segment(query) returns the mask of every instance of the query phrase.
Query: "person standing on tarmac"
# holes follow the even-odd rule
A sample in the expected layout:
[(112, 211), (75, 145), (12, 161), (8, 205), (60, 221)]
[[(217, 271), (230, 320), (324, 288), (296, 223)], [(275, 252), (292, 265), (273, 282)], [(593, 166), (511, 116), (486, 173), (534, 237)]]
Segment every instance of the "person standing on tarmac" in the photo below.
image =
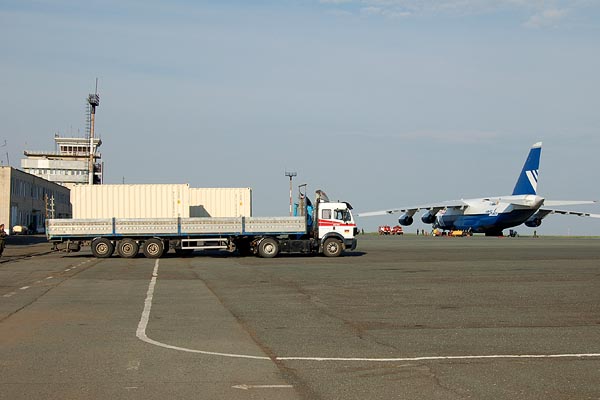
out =
[(0, 256), (2, 255), (5, 245), (5, 241), (6, 233), (4, 229), (4, 224), (0, 224)]

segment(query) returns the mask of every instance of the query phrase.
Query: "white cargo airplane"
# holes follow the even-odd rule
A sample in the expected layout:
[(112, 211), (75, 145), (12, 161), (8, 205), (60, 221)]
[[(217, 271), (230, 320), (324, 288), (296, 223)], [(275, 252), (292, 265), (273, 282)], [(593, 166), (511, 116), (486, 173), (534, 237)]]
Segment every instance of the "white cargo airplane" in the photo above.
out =
[(484, 233), (488, 236), (501, 236), (503, 229), (514, 227), (523, 223), (529, 227), (537, 227), (541, 225), (543, 218), (550, 214), (562, 214), (596, 218), (600, 218), (600, 214), (552, 209), (548, 207), (598, 203), (594, 200), (586, 201), (551, 201), (537, 195), (538, 174), (542, 143), (538, 142), (532, 146), (514, 189), (512, 195), (472, 199), (448, 201), (438, 203), (371, 212), (358, 213), (358, 217), (364, 217), (400, 213), (399, 223), (406, 226), (412, 224), (414, 214), (422, 209), (428, 211), (420, 218), (424, 223), (433, 225), (433, 227), (445, 230), (458, 230), (469, 231), (473, 233)]

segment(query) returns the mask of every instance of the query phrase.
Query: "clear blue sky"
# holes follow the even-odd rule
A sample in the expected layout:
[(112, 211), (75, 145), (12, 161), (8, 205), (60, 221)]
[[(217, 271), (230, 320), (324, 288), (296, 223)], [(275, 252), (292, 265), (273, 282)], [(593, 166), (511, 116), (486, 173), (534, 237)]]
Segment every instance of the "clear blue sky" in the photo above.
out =
[[(83, 135), (85, 100), (99, 77), (100, 105), (95, 129), (102, 139), (106, 183), (188, 183), (196, 187), (253, 187), (255, 215), (285, 215), (288, 210), (288, 169), (299, 173), (293, 184), (308, 183), (311, 190), (324, 189), (332, 198), (350, 201), (359, 212), (445, 200), (510, 193), (531, 144), (544, 141), (539, 192), (549, 199), (600, 199), (598, 182), (600, 134), (600, 1), (474, 0), (319, 0), (245, 1), (34, 1), (0, 0), (0, 142), (1, 160), (18, 167), (24, 150), (53, 150), (53, 135)], [(564, 216), (548, 216), (538, 233), (600, 234), (600, 221)], [(395, 224), (397, 217), (361, 219), (360, 225), (371, 231), (379, 224)], [(600, 206), (576, 208), (600, 213)], [(409, 229), (426, 227), (417, 223)], [(519, 227), (524, 234), (532, 229)]]

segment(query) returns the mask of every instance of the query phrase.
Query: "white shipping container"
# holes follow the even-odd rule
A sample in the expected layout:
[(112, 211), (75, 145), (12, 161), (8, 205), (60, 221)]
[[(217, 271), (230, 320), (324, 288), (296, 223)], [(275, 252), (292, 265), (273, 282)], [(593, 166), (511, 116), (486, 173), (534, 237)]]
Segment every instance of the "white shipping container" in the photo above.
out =
[(190, 210), (190, 217), (239, 217), (241, 216), (248, 217), (252, 216), (252, 188), (189, 188), (190, 198), (189, 197)]
[(190, 188), (188, 184), (118, 184), (116, 185), (77, 185), (71, 191), (71, 200), (74, 219), (127, 218), (227, 217), (252, 216), (252, 188)]
[(188, 184), (120, 184), (116, 185), (76, 185), (71, 190), (71, 200), (74, 219), (99, 218), (174, 218), (178, 217), (187, 218), (190, 212), (190, 189)]

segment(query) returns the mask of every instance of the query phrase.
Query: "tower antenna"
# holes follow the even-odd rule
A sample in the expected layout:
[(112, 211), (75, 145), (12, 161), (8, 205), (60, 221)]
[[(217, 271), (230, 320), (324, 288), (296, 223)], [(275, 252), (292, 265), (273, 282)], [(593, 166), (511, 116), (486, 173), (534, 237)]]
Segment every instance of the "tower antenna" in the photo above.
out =
[(88, 182), (91, 186), (94, 182), (94, 163), (95, 159), (94, 138), (95, 116), (96, 109), (99, 105), (99, 94), (97, 93), (98, 79), (96, 77), (96, 82), (95, 93), (88, 96), (88, 103), (90, 107), (90, 120), (89, 143), (89, 161), (88, 165), (89, 173), (89, 180)]

